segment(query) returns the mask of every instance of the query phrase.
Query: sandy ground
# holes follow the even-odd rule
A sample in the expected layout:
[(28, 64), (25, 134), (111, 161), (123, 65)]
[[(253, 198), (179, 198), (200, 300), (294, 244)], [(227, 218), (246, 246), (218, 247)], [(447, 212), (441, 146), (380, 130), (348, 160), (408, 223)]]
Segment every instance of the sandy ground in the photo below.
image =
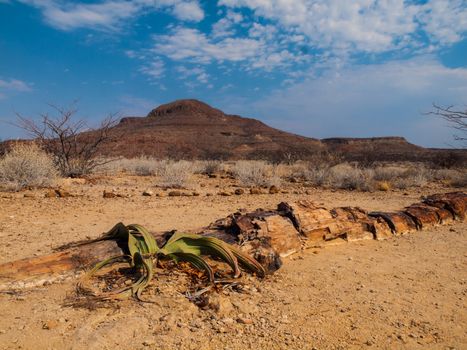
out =
[[(310, 249), (287, 258), (282, 269), (261, 281), (246, 276), (243, 290), (227, 289), (211, 298), (211, 307), (201, 310), (186, 298), (189, 283), (187, 275), (179, 270), (158, 271), (157, 277), (145, 293), (148, 303), (125, 301), (92, 310), (67, 306), (67, 302), (74, 294), (74, 284), (72, 280), (10, 294), (0, 293), (0, 349), (297, 349), (402, 348), (467, 349), (467, 314), (466, 310), (467, 274), (467, 223), (456, 223), (385, 241), (367, 241)], [(239, 209), (274, 208), (279, 202), (307, 198), (330, 207), (346, 205), (357, 206), (370, 210), (393, 210), (418, 201), (421, 195), (450, 190), (432, 187), (406, 191), (363, 193), (302, 188), (298, 185), (287, 188), (288, 192), (274, 195), (210, 196), (205, 195), (232, 188), (228, 180), (200, 178), (199, 197), (143, 197), (142, 191), (149, 188), (156, 193), (162, 190), (152, 187), (152, 178), (101, 178), (93, 183), (80, 184), (70, 181), (64, 185), (76, 198), (44, 198), (45, 189), (11, 194), (0, 192), (0, 263), (51, 252), (52, 248), (71, 241), (98, 236), (119, 221), (142, 224), (151, 230), (190, 229), (206, 225)], [(113, 189), (129, 198), (102, 199), (102, 191)]]

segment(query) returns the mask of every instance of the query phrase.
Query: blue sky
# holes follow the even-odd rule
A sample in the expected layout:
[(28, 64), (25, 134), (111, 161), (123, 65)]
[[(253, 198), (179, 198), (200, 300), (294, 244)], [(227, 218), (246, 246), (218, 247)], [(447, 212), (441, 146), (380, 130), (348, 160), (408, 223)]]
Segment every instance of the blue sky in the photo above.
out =
[(437, 147), (452, 145), (452, 132), (442, 120), (425, 116), (433, 104), (467, 107), (467, 0), (412, 1), (392, 0), (148, 0), (122, 1), (0, 0), (0, 140), (24, 136), (22, 132), (9, 124), (14, 121), (16, 112), (32, 118), (49, 111), (48, 103), (65, 106), (78, 99), (79, 115), (93, 124), (110, 113), (143, 116), (159, 104), (182, 98), (198, 98), (228, 113), (257, 118), (275, 127), (307, 136), (320, 138), (338, 136), (359, 137), (400, 135), (419, 145)]

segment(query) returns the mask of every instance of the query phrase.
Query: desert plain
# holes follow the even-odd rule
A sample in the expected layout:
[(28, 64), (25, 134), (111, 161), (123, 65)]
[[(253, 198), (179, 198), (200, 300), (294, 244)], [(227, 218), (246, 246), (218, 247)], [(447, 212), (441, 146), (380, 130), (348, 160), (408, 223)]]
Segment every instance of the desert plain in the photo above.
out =
[[(154, 280), (144, 293), (144, 302), (125, 300), (92, 307), (74, 305), (76, 278), (22, 289), (3, 291), (0, 295), (0, 349), (356, 349), (367, 348), (396, 349), (462, 349), (467, 347), (467, 314), (466, 310), (467, 274), (467, 258), (466, 223), (457, 221), (444, 226), (435, 227), (383, 241), (369, 240), (312, 247), (283, 258), (283, 265), (279, 270), (263, 279), (244, 275), (239, 286), (230, 286), (211, 295), (209, 305), (200, 308), (189, 300), (192, 278), (182, 269), (157, 269)], [(0, 263), (52, 253), (53, 249), (69, 242), (97, 237), (118, 222), (141, 224), (153, 231), (176, 230), (180, 231), (203, 227), (240, 209), (275, 208), (279, 202), (308, 199), (328, 208), (343, 206), (358, 206), (368, 210), (397, 210), (420, 200), (421, 196), (453, 190), (439, 183), (409, 189), (364, 192), (306, 187), (299, 183), (284, 183), (278, 193), (248, 194), (234, 195), (233, 191), (239, 187), (237, 180), (222, 176), (196, 175), (196, 196), (167, 196), (168, 190), (157, 187), (154, 177), (122, 175), (92, 176), (85, 179), (65, 179), (58, 185), (72, 195), (65, 198), (46, 198), (49, 188), (0, 193), (0, 235), (3, 243), (0, 248)], [(119, 197), (103, 198), (104, 190), (118, 193)]]

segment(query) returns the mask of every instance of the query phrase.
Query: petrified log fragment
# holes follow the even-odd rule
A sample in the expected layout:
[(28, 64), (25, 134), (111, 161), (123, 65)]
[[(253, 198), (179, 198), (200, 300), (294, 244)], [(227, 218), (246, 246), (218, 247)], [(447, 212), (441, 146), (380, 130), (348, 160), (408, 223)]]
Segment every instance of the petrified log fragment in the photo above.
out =
[(234, 233), (237, 237), (237, 241), (240, 245), (241, 249), (257, 259), (270, 274), (277, 269), (282, 263), (280, 257), (284, 257), (294, 253), (301, 249), (302, 243), (299, 234), (290, 219), (280, 215), (275, 211), (270, 211), (258, 210), (251, 213), (235, 213), (232, 217), (232, 226), (225, 229)]
[(299, 235), (291, 221), (286, 217), (278, 215), (272, 215), (274, 216), (269, 216), (259, 219), (254, 220), (253, 224), (258, 227), (257, 236), (258, 239), (263, 239), (267, 240), (272, 248), (282, 257), (287, 256), (300, 250), (302, 245)]
[(424, 203), (429, 205), (445, 209), (450, 211), (454, 215), (455, 219), (461, 220), (465, 220), (465, 214), (467, 207), (467, 194), (463, 192), (450, 192), (452, 193), (438, 194), (431, 195), (423, 199)]
[(376, 240), (383, 240), (387, 239), (392, 238), (394, 234), (393, 233), (390, 227), (386, 221), (380, 217), (376, 217), (378, 218), (374, 218), (374, 220), (372, 223), (373, 226), (372, 231)]
[(429, 226), (433, 226), (440, 223), (440, 220), (435, 207), (417, 203), (405, 208), (404, 213), (411, 217), (414, 222), (419, 230)]
[(313, 242), (325, 240), (326, 234), (329, 236), (332, 232), (328, 229), (328, 225), (334, 221), (330, 212), (326, 209), (318, 206), (314, 203), (309, 201), (299, 201), (292, 203), (287, 203), (283, 202), (278, 205), (278, 210), (291, 219), (291, 220), (298, 231), (311, 242)]
[(447, 210), (449, 209), (434, 207), (440, 224), (444, 224), (452, 222), (455, 218), (451, 211)]
[(331, 241), (339, 238), (349, 241), (374, 238), (374, 226), (371, 218), (368, 217), (365, 211), (359, 208), (348, 207), (336, 208), (329, 211), (327, 209), (320, 207), (309, 201), (302, 201), (294, 203), (282, 203), (278, 206), (279, 211), (290, 217), (301, 234), (306, 237), (309, 244), (321, 241)]
[(115, 241), (100, 241), (85, 245), (80, 245), (76, 247), (44, 256), (23, 259), (6, 263), (0, 265), (0, 286), (7, 286), (11, 288), (16, 288), (18, 280), (22, 282), (18, 286), (37, 285), (42, 282), (54, 280), (55, 277), (62, 275), (70, 271), (77, 271), (91, 266), (109, 257), (122, 254), (122, 250)]
[(345, 219), (356, 222), (361, 221), (365, 221), (369, 219), (367, 212), (361, 208), (357, 207), (337, 207), (339, 208), (334, 208), (330, 211), (332, 216), (335, 218)]
[(252, 256), (261, 263), (268, 273), (274, 272), (282, 265), (281, 258), (298, 251), (301, 247), (301, 241), (299, 235), (291, 221), (287, 218), (280, 215), (275, 211), (267, 211), (260, 209), (250, 213), (242, 212), (237, 212), (224, 219), (217, 220), (214, 224), (209, 225), (208, 229), (203, 231), (202, 235), (206, 234), (210, 235), (213, 233), (218, 237), (230, 243), (239, 244), (241, 250)]
[(379, 218), (370, 217), (366, 211), (358, 207), (342, 207), (338, 208), (331, 209), (331, 214), (337, 219), (346, 220), (360, 224), (355, 226), (347, 233), (346, 238), (348, 241), (352, 241), (364, 239), (373, 239), (382, 240), (390, 238), (393, 236), (392, 231), (387, 223), (383, 219)]
[(395, 235), (399, 235), (417, 230), (417, 227), (411, 217), (406, 214), (402, 212), (392, 212), (388, 213), (384, 212), (372, 212), (368, 214), (372, 217), (378, 218), (379, 217), (385, 220)]

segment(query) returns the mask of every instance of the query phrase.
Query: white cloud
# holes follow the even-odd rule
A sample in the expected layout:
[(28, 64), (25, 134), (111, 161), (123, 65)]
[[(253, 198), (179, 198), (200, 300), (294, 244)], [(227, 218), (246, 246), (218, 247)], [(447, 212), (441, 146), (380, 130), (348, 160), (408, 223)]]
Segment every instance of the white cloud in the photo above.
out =
[(418, 15), (419, 19), (423, 24), (425, 30), (431, 37), (433, 41), (442, 44), (451, 44), (460, 41), (462, 38), (462, 34), (467, 31), (467, 5), (465, 0), (437, 1), (432, 0), (424, 6), (424, 11)]
[(61, 30), (72, 30), (80, 28), (92, 29), (109, 30), (113, 31), (119, 29), (125, 22), (149, 11), (165, 10), (168, 9), (176, 17), (181, 20), (198, 21), (204, 19), (204, 13), (196, 0), (135, 0), (131, 1), (119, 0), (105, 0), (98, 3), (78, 2), (74, 2), (55, 0), (18, 0), (21, 2), (38, 8), (41, 10), (45, 20), (49, 25)]
[(191, 89), (192, 89), (200, 85), (208, 86), (206, 87), (213, 86), (208, 83), (212, 80), (210, 75), (206, 72), (204, 68), (200, 66), (191, 67), (181, 66), (177, 66), (175, 69), (176, 73), (176, 77), (179, 79), (184, 80), (184, 84)]
[(234, 11), (228, 10), (225, 16), (213, 24), (212, 29), (212, 37), (217, 38), (231, 36), (235, 34), (235, 26), (239, 24), (243, 21), (243, 15), (240, 13)]
[(197, 2), (193, 1), (186, 2), (182, 1), (174, 4), (173, 10), (173, 14), (178, 18), (182, 20), (194, 21), (198, 22), (204, 19), (204, 13), (203, 11)]
[(220, 0), (218, 4), (233, 8), (249, 8), (258, 16), (277, 22), (284, 30), (293, 31), (306, 36), (310, 43), (315, 47), (332, 50), (336, 53), (353, 51), (368, 52), (383, 52), (413, 45), (420, 30), (425, 31), (438, 42), (451, 43), (458, 41), (466, 30), (467, 12), (464, 0), (452, 0), (446, 1), (432, 0), (424, 4), (417, 4), (402, 0), (356, 0), (352, 1), (332, 0), (296, 0), (292, 1), (278, 0)]
[(164, 76), (165, 68), (164, 62), (160, 59), (155, 57), (152, 61), (140, 68), (140, 71), (144, 74), (148, 76), (152, 80), (157, 80)]
[(155, 44), (153, 51), (159, 54), (167, 56), (175, 60), (189, 60), (200, 63), (209, 63), (213, 61), (242, 61), (255, 56), (263, 49), (263, 43), (258, 40), (247, 38), (224, 38), (220, 40), (213, 40), (203, 33), (197, 30), (183, 27), (176, 27), (171, 34), (154, 36)]
[(314, 137), (350, 136), (359, 137), (398, 135), (407, 137), (410, 141), (423, 145), (445, 147), (452, 139), (452, 130), (446, 127), (441, 120), (433, 120), (422, 114), (431, 110), (433, 102), (443, 105), (453, 105), (465, 106), (467, 93), (467, 68), (447, 68), (433, 58), (417, 58), (406, 61), (397, 61), (384, 64), (348, 67), (341, 70), (331, 70), (317, 78), (312, 78), (284, 89), (276, 91), (258, 101), (241, 105), (243, 109), (235, 108), (232, 112), (243, 114), (261, 116), (273, 126), (294, 132)]
[(287, 47), (288, 43), (282, 43), (277, 39), (282, 37), (274, 33), (273, 28), (268, 26), (261, 26), (257, 25), (252, 27), (254, 34), (250, 36), (242, 37), (224, 37), (217, 32), (210, 36), (195, 29), (183, 27), (176, 27), (168, 34), (154, 36), (155, 45), (152, 51), (157, 54), (166, 56), (173, 60), (190, 62), (200, 64), (209, 64), (213, 62), (221, 63), (223, 62), (240, 63), (244, 70), (261, 69), (268, 71), (278, 67), (287, 67), (305, 61), (308, 57), (300, 52), (295, 53), (283, 47)]
[(31, 85), (23, 81), (16, 79), (12, 79), (6, 80), (0, 79), (0, 89), (3, 90), (10, 91), (14, 91), (27, 92), (32, 90)]

